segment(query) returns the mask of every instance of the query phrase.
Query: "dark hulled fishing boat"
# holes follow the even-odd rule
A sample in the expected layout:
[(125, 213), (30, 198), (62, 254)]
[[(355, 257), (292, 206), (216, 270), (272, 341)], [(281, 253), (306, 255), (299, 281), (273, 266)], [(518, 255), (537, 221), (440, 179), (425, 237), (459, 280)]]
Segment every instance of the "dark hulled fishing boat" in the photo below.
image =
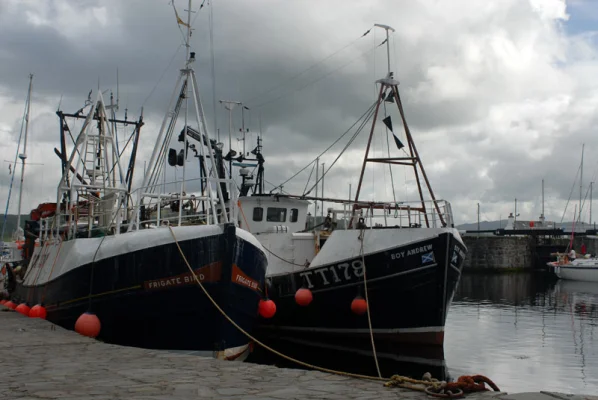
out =
[[(116, 119), (117, 103), (105, 104), (102, 93), (93, 101), (90, 96), (84, 108), (73, 114), (60, 114), (62, 151), (55, 150), (62, 160), (63, 175), (58, 185), (56, 204), (32, 212), (33, 221), (29, 221), (29, 249), (35, 240), (41, 242), (27, 261), (26, 274), (10, 294), (13, 302), (42, 305), (47, 311), (47, 319), (68, 329), (74, 329), (79, 316), (87, 312), (97, 316), (101, 324), (98, 338), (110, 343), (158, 349), (194, 350), (225, 359), (241, 359), (248, 354), (249, 340), (218, 311), (212, 300), (245, 331), (251, 332), (256, 321), (267, 262), (263, 248), (253, 235), (237, 226), (237, 207), (234, 183), (218, 175), (212, 155), (215, 143), (207, 130), (194, 71), (195, 53), (188, 51), (192, 28), (187, 24), (187, 54), (160, 130), (142, 185), (132, 192), (131, 186), (142, 117), (136, 122)], [(181, 110), (184, 110), (184, 132), (191, 129), (190, 110), (194, 110), (198, 125), (194, 128), (205, 140), (193, 149), (198, 153), (199, 164), (194, 157), (187, 162), (188, 143), (185, 136), (185, 151), (174, 155), (174, 163), (183, 169), (183, 179), (166, 183), (165, 165), (173, 162), (172, 151), (168, 151)], [(121, 165), (123, 149), (119, 150), (115, 127), (118, 123), (134, 126), (132, 153), (126, 175)], [(65, 136), (71, 129), (66, 122), (66, 116), (84, 119), (67, 158)], [(196, 185), (201, 185), (202, 191), (199, 196), (185, 194)], [(198, 178), (192, 179), (192, 166), (202, 171)], [(201, 281), (209, 296), (204, 293), (195, 279)], [(176, 189), (166, 193), (165, 187)]]
[[(320, 155), (302, 170), (308, 170), (312, 163), (316, 173), (315, 183), (309, 181), (303, 194), (263, 193), (264, 158), (261, 154), (261, 141), (253, 152), (255, 159), (238, 159), (243, 180), (240, 199), (241, 209), (240, 225), (255, 235), (268, 252), (267, 297), (277, 305), (274, 313), (271, 304), (265, 304), (259, 330), (263, 335), (292, 336), (303, 340), (336, 339), (373, 336), (377, 340), (442, 345), (447, 314), (460, 277), (467, 250), (458, 232), (454, 227), (450, 203), (435, 197), (405, 118), (396, 80), (390, 70), (386, 77), (377, 81), (379, 91), (375, 102), (352, 127), (357, 127), (344, 152), (370, 120), (371, 125), (356, 194), (350, 200), (324, 197), (324, 178), (340, 156), (318, 177)], [(394, 198), (390, 201), (360, 199), (366, 165), (388, 165), (392, 181), (392, 167), (403, 166), (412, 167), (415, 176), (417, 201), (398, 199), (391, 183)], [(397, 148), (384, 151), (389, 156), (375, 157), (370, 151), (379, 118), (385, 125), (376, 133), (384, 135), (381, 141), (395, 144)], [(388, 105), (396, 104), (404, 136), (394, 130)], [(311, 202), (321, 205), (321, 217), (317, 207), (312, 217), (307, 214)], [(257, 169), (256, 184), (249, 170), (252, 165)], [(325, 217), (324, 202), (329, 205)], [(393, 28), (378, 24), (387, 31)], [(320, 184), (322, 196), (317, 196)], [(376, 194), (376, 186), (369, 191)], [(391, 151), (399, 153), (391, 157)]]

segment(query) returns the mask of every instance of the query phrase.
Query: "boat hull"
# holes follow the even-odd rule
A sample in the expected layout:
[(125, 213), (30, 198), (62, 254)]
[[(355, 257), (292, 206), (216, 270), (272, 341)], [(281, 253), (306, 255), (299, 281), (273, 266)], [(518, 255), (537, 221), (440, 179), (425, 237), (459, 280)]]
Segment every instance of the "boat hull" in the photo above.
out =
[[(245, 354), (250, 341), (220, 313), (198, 285), (183, 259), (168, 228), (142, 230), (105, 238), (104, 244), (100, 244), (101, 239), (76, 239), (44, 246), (32, 259), (23, 283), (18, 285), (12, 296), (14, 301), (45, 305), (48, 313), (47, 319), (67, 329), (74, 329), (75, 322), (81, 314), (90, 310), (101, 320), (101, 330), (98, 338), (108, 343), (156, 349), (204, 351), (207, 355), (216, 355), (221, 358), (234, 358)], [(173, 227), (182, 251), (209, 294), (225, 313), (245, 330), (251, 332), (256, 321), (258, 303), (261, 296), (267, 262), (262, 246), (248, 233), (230, 225), (224, 227), (210, 226)], [(80, 265), (64, 266), (73, 260)], [(91, 262), (99, 245), (95, 262)]]
[[(369, 305), (373, 334), (376, 339), (399, 342), (435, 345), (442, 345), (444, 340), (444, 327), (448, 310), (461, 275), (466, 248), (455, 230), (438, 230), (426, 237), (421, 228), (416, 235), (417, 239), (392, 246), (339, 262), (321, 265), (293, 273), (267, 277), (269, 296), (277, 305), (277, 312), (273, 318), (260, 320), (260, 331), (314, 339), (320, 337), (370, 337), (370, 331), (367, 314), (357, 315), (351, 311), (351, 302), (359, 295), (365, 297), (364, 274), (364, 262), (366, 270)], [(310, 288), (314, 300), (307, 306), (299, 306), (295, 300), (295, 292), (302, 287)], [(410, 236), (408, 229), (380, 229), (377, 234), (386, 236), (389, 243), (388, 235)], [(341, 241), (333, 252), (342, 254)], [(344, 239), (347, 249), (356, 245)], [(331, 235), (324, 247), (333, 245)]]
[(568, 280), (592, 282), (598, 282), (598, 263), (595, 262), (588, 265), (585, 265), (581, 263), (577, 265), (574, 263), (570, 264), (560, 265), (557, 263), (552, 263), (548, 264), (554, 268), (554, 272), (558, 278)]

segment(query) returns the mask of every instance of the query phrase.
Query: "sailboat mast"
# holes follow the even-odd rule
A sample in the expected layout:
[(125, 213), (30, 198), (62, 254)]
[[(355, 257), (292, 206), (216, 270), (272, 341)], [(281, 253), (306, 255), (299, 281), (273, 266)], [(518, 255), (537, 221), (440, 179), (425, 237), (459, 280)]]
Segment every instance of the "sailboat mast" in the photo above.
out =
[(582, 144), (581, 166), (580, 181), (580, 191), (579, 204), (578, 217), (578, 221), (581, 222), (582, 201), (583, 173), (583, 164), (584, 152), (585, 144)]
[(545, 203), (543, 202), (545, 201), (544, 196), (544, 179), (542, 179), (542, 215), (544, 216), (545, 211), (544, 206)]
[(235, 105), (242, 105), (242, 103), (237, 101), (230, 101), (220, 100), (220, 103), (224, 105), (225, 109), (229, 111), (229, 153), (230, 157), (229, 162), (229, 179), (232, 179), (232, 123), (232, 111)]
[(27, 154), (26, 156), (27, 142), (28, 130), (30, 113), (30, 109), (32, 88), (32, 84), (33, 74), (30, 74), (29, 79), (30, 77), (29, 86), (27, 100), (27, 110), (25, 118), (25, 127), (24, 142), (23, 153), (19, 154), (19, 158), (20, 158), (22, 162), (22, 166), (20, 180), (20, 185), (18, 202), (17, 223), (17, 232), (20, 227), (21, 210), (22, 202), (22, 195), (24, 178), (24, 174), (26, 162)]

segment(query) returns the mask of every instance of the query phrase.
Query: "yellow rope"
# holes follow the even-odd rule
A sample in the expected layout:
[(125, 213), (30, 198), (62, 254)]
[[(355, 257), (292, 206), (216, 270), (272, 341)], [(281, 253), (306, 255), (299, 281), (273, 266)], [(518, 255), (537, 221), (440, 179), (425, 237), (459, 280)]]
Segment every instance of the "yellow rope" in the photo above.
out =
[(421, 390), (415, 388), (407, 384), (418, 384), (437, 388), (442, 383), (436, 380), (420, 380), (398, 375), (393, 375), (390, 379), (341, 371), (321, 367), (301, 361), (286, 355), (272, 348), (258, 340), (242, 328), (226, 314), (207, 291), (193, 270), (180, 246), (172, 227), (168, 226), (172, 236), (182, 258), (194, 279), (210, 301), (225, 318), (250, 340), (256, 343), (267, 350), (287, 360), (308, 368), (314, 369), (322, 372), (351, 377), (355, 378), (379, 381), (387, 381), (384, 386), (389, 387), (393, 386), (408, 389)]
[(382, 377), (379, 366), (373, 333), (369, 303), (367, 283), (366, 267), (365, 262), (364, 249), (365, 231), (362, 227), (360, 234), (358, 238), (361, 243), (360, 249), (360, 253), (362, 260), (362, 266), (364, 274), (364, 284), (366, 305), (366, 309), (367, 313), (369, 330), (372, 347), (374, 359), (376, 366), (377, 371), (380, 378)]
[(247, 231), (250, 232), (250, 227), (245, 216), (243, 209), (239, 200), (237, 202), (238, 207), (241, 212), (242, 217), (245, 222), (246, 228)]
[(186, 265), (192, 274), (194, 279), (211, 302), (224, 317), (234, 326), (249, 339), (271, 352), (285, 359), (306, 367), (324, 372), (341, 375), (364, 379), (384, 381), (388, 380), (383, 378), (334, 370), (317, 366), (298, 360), (279, 352), (258, 340), (242, 328), (226, 314), (207, 291), (195, 273), (190, 265), (179, 244), (175, 234), (170, 225), (168, 227), (180, 253)]

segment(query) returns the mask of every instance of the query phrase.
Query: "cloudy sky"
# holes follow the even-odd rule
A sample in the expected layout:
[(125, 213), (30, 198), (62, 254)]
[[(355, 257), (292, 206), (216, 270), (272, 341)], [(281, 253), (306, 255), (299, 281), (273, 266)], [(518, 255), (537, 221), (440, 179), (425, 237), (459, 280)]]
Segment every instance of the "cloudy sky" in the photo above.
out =
[[(199, 60), (195, 65), (210, 129), (216, 126), (228, 147), (228, 123), (225, 111), (213, 98), (241, 101), (251, 109), (245, 113), (248, 149), (254, 145), (260, 126), (264, 138), (267, 190), (282, 182), (306, 165), (344, 132), (365, 112), (375, 99), (375, 80), (386, 75), (386, 48), (380, 45), (385, 31), (375, 28), (362, 37), (377, 22), (396, 28), (389, 41), (391, 68), (398, 80), (408, 122), (436, 196), (451, 202), (457, 223), (475, 221), (479, 202), (483, 219), (506, 218), (517, 197), (520, 219), (537, 218), (541, 211), (541, 180), (545, 179), (546, 213), (549, 219), (560, 221), (573, 186), (573, 201), (580, 199), (578, 175), (582, 146), (585, 142), (583, 195), (598, 172), (596, 118), (598, 103), (598, 42), (593, 28), (598, 21), (598, 7), (590, 0), (435, 0), (393, 1), (373, 0), (364, 2), (293, 0), (207, 0), (199, 12), (200, 0), (194, 0), (194, 32), (191, 45)], [(14, 158), (30, 73), (35, 74), (28, 149), (29, 163), (24, 190), (24, 211), (41, 202), (54, 200), (61, 167), (52, 149), (59, 146), (57, 107), (71, 113), (81, 107), (90, 89), (116, 90), (116, 68), (119, 72), (121, 117), (127, 107), (129, 120), (137, 118), (143, 106), (145, 119), (136, 178), (141, 178), (144, 161), (148, 161), (186, 50), (169, 0), (0, 0), (0, 195), (3, 210), (9, 187), (8, 161)], [(380, 166), (366, 170), (363, 199), (413, 200), (416, 194), (412, 170), (397, 168), (392, 170), (395, 192), (393, 197), (389, 168)], [(345, 198), (356, 187), (367, 134), (365, 129), (325, 178), (325, 196)], [(288, 192), (303, 193), (311, 167), (283, 187)], [(385, 130), (377, 129), (372, 152), (377, 158), (387, 154)], [(348, 140), (348, 136), (319, 160), (329, 167)], [(213, 14), (215, 81), (211, 72), (209, 13)], [(187, 0), (175, 0), (176, 8), (183, 18)], [(236, 132), (241, 125), (241, 113), (236, 109), (233, 124)], [(397, 112), (387, 104), (389, 113), (398, 128)], [(392, 145), (389, 154), (395, 157), (403, 155)], [(587, 222), (589, 208), (586, 202), (583, 213)], [(405, 139), (403, 131), (396, 128), (397, 137)], [(234, 136), (233, 148), (243, 146)], [(9, 210), (16, 212), (15, 196)]]

